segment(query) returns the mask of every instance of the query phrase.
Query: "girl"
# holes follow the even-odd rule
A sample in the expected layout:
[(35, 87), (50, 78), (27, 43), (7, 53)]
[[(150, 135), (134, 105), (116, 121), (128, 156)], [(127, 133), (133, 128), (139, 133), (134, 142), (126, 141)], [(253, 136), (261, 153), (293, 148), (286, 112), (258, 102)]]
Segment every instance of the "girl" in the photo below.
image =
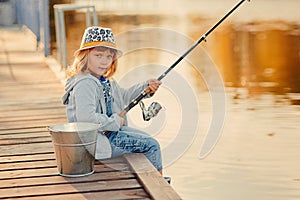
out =
[(127, 120), (122, 111), (126, 105), (148, 87), (147, 91), (150, 96), (154, 94), (160, 86), (161, 82), (155, 79), (151, 79), (144, 83), (135, 85), (127, 89), (121, 88), (112, 77), (116, 70), (118, 58), (122, 53), (116, 46), (112, 31), (108, 28), (98, 27), (90, 27), (85, 30), (80, 47), (75, 53), (75, 58), (73, 64), (67, 69), (67, 81), (65, 87), (66, 92), (62, 98), (63, 102), (66, 107), (67, 118), (69, 122), (84, 122), (97, 123), (101, 124), (101, 129), (97, 136), (95, 159), (101, 159), (119, 156), (128, 153), (143, 153), (160, 173), (162, 173), (162, 166), (160, 146), (157, 141), (142, 131), (131, 128), (127, 126)]

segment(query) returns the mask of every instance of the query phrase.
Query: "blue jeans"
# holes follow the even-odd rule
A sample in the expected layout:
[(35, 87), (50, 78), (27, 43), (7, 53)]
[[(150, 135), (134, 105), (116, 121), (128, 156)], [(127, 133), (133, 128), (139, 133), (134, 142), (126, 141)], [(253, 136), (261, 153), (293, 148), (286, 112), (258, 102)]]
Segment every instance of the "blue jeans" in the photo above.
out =
[(115, 157), (120, 156), (127, 153), (143, 153), (158, 171), (162, 170), (162, 161), (160, 147), (159, 143), (153, 138), (146, 133), (142, 131), (132, 128), (125, 126), (124, 126), (117, 132), (112, 132), (109, 134), (107, 136), (111, 144), (112, 150), (112, 157)]

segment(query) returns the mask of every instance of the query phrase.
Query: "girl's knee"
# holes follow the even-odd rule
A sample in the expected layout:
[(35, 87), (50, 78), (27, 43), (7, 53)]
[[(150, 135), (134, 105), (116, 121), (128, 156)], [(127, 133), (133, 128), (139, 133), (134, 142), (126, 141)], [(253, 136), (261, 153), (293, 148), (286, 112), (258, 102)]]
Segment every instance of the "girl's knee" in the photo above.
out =
[(155, 139), (153, 138), (149, 138), (148, 141), (149, 146), (151, 150), (156, 151), (160, 151), (160, 146), (159, 142)]

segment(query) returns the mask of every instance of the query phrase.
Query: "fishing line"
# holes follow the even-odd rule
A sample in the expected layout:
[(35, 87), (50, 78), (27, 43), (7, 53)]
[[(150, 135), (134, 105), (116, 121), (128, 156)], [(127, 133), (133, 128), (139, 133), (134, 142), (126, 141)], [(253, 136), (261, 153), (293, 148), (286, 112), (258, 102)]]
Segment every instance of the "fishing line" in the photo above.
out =
[[(163, 79), (171, 70), (175, 68), (175, 66), (179, 63), (196, 47), (203, 41), (207, 42), (206, 41), (207, 36), (212, 32), (230, 15), (243, 3), (246, 1), (246, 0), (242, 0), (237, 4), (224, 16), (211, 28), (196, 41), (185, 53), (181, 56), (164, 72), (156, 79), (159, 80), (159, 81)], [(142, 102), (140, 105), (142, 109), (143, 113), (144, 120), (148, 121), (149, 120), (153, 117), (157, 115), (157, 114), (161, 108), (161, 106), (157, 103), (151, 104), (151, 105), (148, 109), (144, 108), (144, 106)], [(140, 102), (143, 98), (147, 96), (147, 95), (150, 91), (150, 87), (147, 87), (143, 92), (129, 103), (119, 115), (123, 118), (129, 110), (130, 110)], [(248, 1), (250, 2), (250, 0), (247, 0)]]

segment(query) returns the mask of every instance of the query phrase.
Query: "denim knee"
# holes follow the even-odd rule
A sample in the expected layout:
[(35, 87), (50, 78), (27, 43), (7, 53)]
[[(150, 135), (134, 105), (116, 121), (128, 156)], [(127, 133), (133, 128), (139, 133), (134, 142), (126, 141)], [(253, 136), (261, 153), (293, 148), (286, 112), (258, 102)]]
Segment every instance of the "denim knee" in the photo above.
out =
[(160, 145), (156, 139), (149, 137), (148, 139), (147, 137), (147, 141), (149, 148), (148, 152), (149, 151), (160, 151)]
[(158, 171), (162, 170), (162, 161), (160, 147), (158, 141), (151, 137), (150, 136), (137, 134), (131, 132), (131, 133), (123, 131), (118, 131), (120, 132), (114, 132), (107, 136), (111, 144), (112, 148), (112, 157), (118, 156), (122, 155), (126, 153), (143, 153), (154, 166)]

